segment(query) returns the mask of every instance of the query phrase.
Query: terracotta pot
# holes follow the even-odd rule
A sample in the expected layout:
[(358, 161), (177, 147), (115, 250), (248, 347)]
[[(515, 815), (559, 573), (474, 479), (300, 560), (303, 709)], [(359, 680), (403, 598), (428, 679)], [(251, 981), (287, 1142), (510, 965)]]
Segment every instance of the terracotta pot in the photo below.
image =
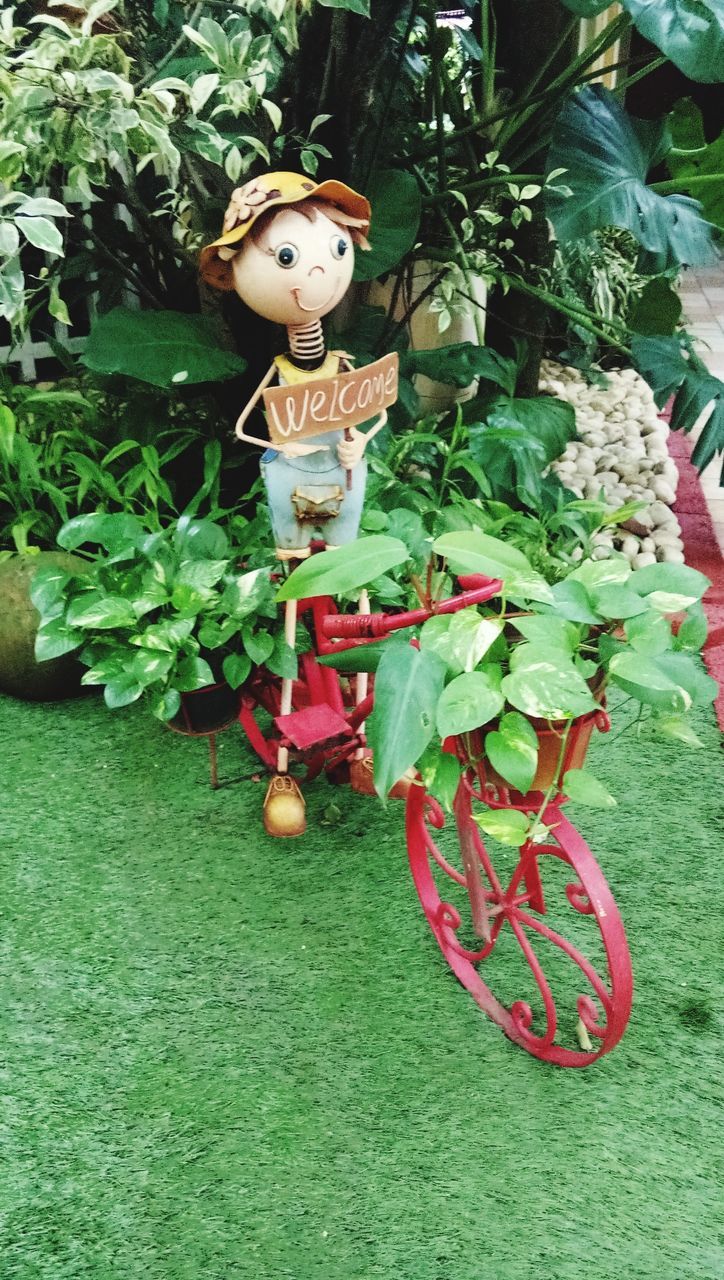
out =
[[(537, 768), (528, 794), (545, 792), (555, 782), (560, 790), (562, 777), (569, 769), (582, 769), (594, 728), (598, 727), (601, 716), (605, 717), (602, 692), (595, 692), (602, 700), (601, 709), (577, 718), (571, 724), (563, 760), (558, 768), (562, 737), (567, 721), (554, 722), (552, 726), (547, 721), (529, 718), (538, 738), (539, 750)], [(515, 792), (513, 787), (500, 776), (487, 759), (482, 759), (484, 738), (488, 732), (497, 728), (497, 721), (491, 723), (469, 735), (471, 748), (470, 754), (475, 760), (474, 766), (482, 788), (489, 787)], [(458, 739), (464, 761), (468, 757), (463, 743)]]

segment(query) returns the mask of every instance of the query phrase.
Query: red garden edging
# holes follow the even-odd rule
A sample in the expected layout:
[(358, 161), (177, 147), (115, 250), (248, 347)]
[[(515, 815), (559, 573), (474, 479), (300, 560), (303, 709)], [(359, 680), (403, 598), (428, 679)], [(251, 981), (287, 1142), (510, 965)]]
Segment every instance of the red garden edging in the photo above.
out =
[(679, 474), (679, 482), (674, 510), (681, 526), (687, 564), (703, 573), (713, 584), (702, 599), (709, 623), (709, 634), (704, 650), (704, 659), (710, 675), (719, 683), (720, 689), (714, 705), (720, 729), (724, 730), (724, 559), (718, 544), (697, 471), (691, 462), (692, 444), (678, 432), (672, 432), (668, 439), (669, 452), (676, 463)]

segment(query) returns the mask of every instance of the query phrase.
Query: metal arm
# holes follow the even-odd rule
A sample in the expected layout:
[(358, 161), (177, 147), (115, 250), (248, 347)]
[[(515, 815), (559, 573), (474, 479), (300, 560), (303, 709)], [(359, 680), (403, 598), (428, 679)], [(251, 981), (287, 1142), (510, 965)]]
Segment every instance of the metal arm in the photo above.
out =
[(263, 392), (273, 379), (276, 372), (276, 366), (272, 364), (254, 393), (239, 416), (235, 425), (235, 434), (241, 440), (261, 447), (265, 450), (270, 447), (270, 441), (247, 435), (243, 430), (243, 426), (254, 408), (262, 396)]
[(370, 639), (382, 637), (392, 632), (423, 623), (433, 616), (451, 614), (468, 607), (482, 603), (500, 593), (503, 583), (499, 580), (489, 580), (485, 585), (440, 602), (433, 607), (420, 609), (393, 615), (381, 613), (371, 614), (341, 614), (328, 615), (321, 620), (321, 633), (328, 639)]

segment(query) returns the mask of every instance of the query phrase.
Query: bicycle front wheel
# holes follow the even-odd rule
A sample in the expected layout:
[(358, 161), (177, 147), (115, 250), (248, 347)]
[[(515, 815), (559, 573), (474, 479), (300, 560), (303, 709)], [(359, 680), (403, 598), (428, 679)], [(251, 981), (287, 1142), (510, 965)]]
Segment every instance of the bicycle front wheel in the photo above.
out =
[(411, 871), (425, 916), (452, 971), (482, 1009), (510, 1039), (536, 1057), (559, 1066), (587, 1066), (611, 1050), (619, 1042), (629, 1019), (632, 997), (632, 977), (629, 953), (621, 918), (608, 885), (588, 846), (564, 815), (559, 804), (550, 806), (543, 820), (550, 831), (543, 842), (527, 842), (520, 850), (484, 844), (474, 815), (480, 801), (469, 777), (462, 777), (451, 817), (447, 820), (439, 804), (420, 786), (411, 787), (407, 807), (407, 844)]

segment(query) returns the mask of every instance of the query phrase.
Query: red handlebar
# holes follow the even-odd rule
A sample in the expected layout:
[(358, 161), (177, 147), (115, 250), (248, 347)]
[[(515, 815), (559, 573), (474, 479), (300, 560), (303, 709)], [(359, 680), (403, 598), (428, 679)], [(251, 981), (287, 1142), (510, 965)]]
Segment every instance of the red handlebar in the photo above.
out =
[(369, 639), (382, 637), (392, 632), (423, 623), (433, 616), (451, 614), (467, 607), (483, 603), (499, 593), (503, 583), (499, 580), (484, 579), (479, 574), (470, 578), (460, 578), (461, 584), (466, 585), (474, 581), (479, 584), (473, 590), (465, 590), (461, 594), (442, 601), (430, 608), (423, 608), (394, 615), (381, 613), (369, 614), (338, 614), (326, 615), (321, 621), (321, 633), (328, 639)]

